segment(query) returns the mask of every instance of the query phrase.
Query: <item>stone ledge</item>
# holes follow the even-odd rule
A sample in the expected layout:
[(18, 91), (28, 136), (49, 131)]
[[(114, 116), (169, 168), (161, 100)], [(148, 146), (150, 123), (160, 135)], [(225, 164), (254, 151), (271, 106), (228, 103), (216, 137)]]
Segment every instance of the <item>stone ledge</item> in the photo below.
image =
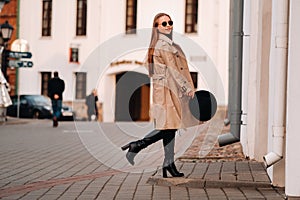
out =
[(260, 182), (240, 181), (231, 181), (213, 180), (209, 180), (193, 178), (168, 178), (156, 177), (152, 176), (148, 179), (147, 183), (151, 185), (168, 186), (177, 186), (181, 187), (198, 188), (234, 188), (241, 187), (246, 188), (244, 187), (265, 188), (272, 187), (271, 183), (265, 182)]

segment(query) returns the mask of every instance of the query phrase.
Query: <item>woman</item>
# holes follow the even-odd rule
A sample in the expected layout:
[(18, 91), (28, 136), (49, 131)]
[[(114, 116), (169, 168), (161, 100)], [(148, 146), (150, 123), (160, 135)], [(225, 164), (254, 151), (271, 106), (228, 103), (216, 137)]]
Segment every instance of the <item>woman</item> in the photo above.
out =
[[(10, 96), (8, 92), (9, 92), (9, 85), (3, 74), (1, 70), (0, 71), (0, 121), (6, 121), (6, 115), (7, 107), (13, 104), (12, 103)], [(1, 69), (1, 64), (0, 67)]]
[(137, 141), (132, 142), (122, 147), (122, 151), (129, 149), (126, 155), (127, 160), (134, 166), (134, 158), (139, 151), (156, 142), (162, 139), (163, 141), (165, 156), (163, 166), (163, 177), (167, 178), (167, 171), (174, 177), (181, 177), (185, 174), (178, 172), (174, 163), (174, 148), (175, 132), (179, 129), (195, 125), (199, 122), (189, 113), (188, 104), (189, 98), (194, 98), (194, 88), (191, 76), (188, 67), (186, 59), (183, 52), (179, 46), (173, 42), (172, 38), (173, 26), (173, 22), (170, 16), (164, 13), (160, 13), (155, 16), (153, 24), (151, 41), (148, 50), (148, 60), (149, 75), (153, 80), (153, 103), (151, 112), (154, 122), (155, 130), (151, 132), (142, 139)]
[(92, 121), (93, 120), (97, 121), (98, 117), (98, 110), (97, 103), (98, 99), (97, 90), (95, 89), (93, 89), (91, 93), (86, 97), (86, 102), (85, 102), (87, 106), (88, 121)]

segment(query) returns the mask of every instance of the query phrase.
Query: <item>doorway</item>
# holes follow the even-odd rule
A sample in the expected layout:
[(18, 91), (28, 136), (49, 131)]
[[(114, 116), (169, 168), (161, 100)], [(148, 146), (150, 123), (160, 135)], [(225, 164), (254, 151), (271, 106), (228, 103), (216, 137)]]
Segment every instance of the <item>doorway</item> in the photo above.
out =
[(121, 73), (116, 75), (116, 86), (115, 121), (149, 121), (150, 117), (149, 115), (150, 101), (150, 80), (148, 76), (144, 74), (139, 73), (130, 71), (130, 72)]

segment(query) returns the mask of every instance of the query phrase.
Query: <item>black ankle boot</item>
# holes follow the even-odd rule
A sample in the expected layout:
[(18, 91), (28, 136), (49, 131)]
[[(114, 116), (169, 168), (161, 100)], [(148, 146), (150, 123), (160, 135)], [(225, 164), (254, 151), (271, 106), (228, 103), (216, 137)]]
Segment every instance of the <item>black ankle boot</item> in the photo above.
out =
[(144, 140), (137, 140), (139, 141), (132, 142), (120, 148), (124, 151), (127, 149), (129, 149), (126, 155), (126, 157), (128, 161), (131, 165), (134, 165), (134, 158), (137, 154), (140, 151), (147, 146)]
[(165, 155), (162, 172), (163, 170), (163, 177), (165, 178), (169, 177), (167, 175), (167, 171), (174, 177), (182, 177), (185, 175), (182, 173), (178, 172), (174, 163), (174, 152), (175, 138), (175, 134), (176, 130), (166, 130), (163, 140), (164, 149)]
[(134, 142), (132, 142), (120, 148), (124, 151), (127, 149), (129, 149), (126, 155), (126, 157), (128, 161), (131, 165), (134, 165), (134, 158), (137, 154), (139, 152), (143, 149), (152, 144), (163, 138), (164, 133), (162, 131), (158, 130), (153, 130), (142, 139)]
[(164, 166), (163, 169), (163, 178), (168, 178), (167, 174), (167, 170), (172, 176), (173, 177), (183, 177), (184, 175), (183, 173), (179, 172), (178, 171), (176, 168), (175, 164), (173, 163), (167, 166)]

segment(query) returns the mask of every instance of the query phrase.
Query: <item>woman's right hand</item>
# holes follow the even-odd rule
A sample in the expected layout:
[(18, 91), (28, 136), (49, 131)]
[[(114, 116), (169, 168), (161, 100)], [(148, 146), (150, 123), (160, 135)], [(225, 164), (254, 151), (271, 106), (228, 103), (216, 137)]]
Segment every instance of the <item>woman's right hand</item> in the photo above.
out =
[(192, 98), (194, 98), (195, 92), (196, 91), (192, 90), (186, 94), (188, 95), (188, 96)]

